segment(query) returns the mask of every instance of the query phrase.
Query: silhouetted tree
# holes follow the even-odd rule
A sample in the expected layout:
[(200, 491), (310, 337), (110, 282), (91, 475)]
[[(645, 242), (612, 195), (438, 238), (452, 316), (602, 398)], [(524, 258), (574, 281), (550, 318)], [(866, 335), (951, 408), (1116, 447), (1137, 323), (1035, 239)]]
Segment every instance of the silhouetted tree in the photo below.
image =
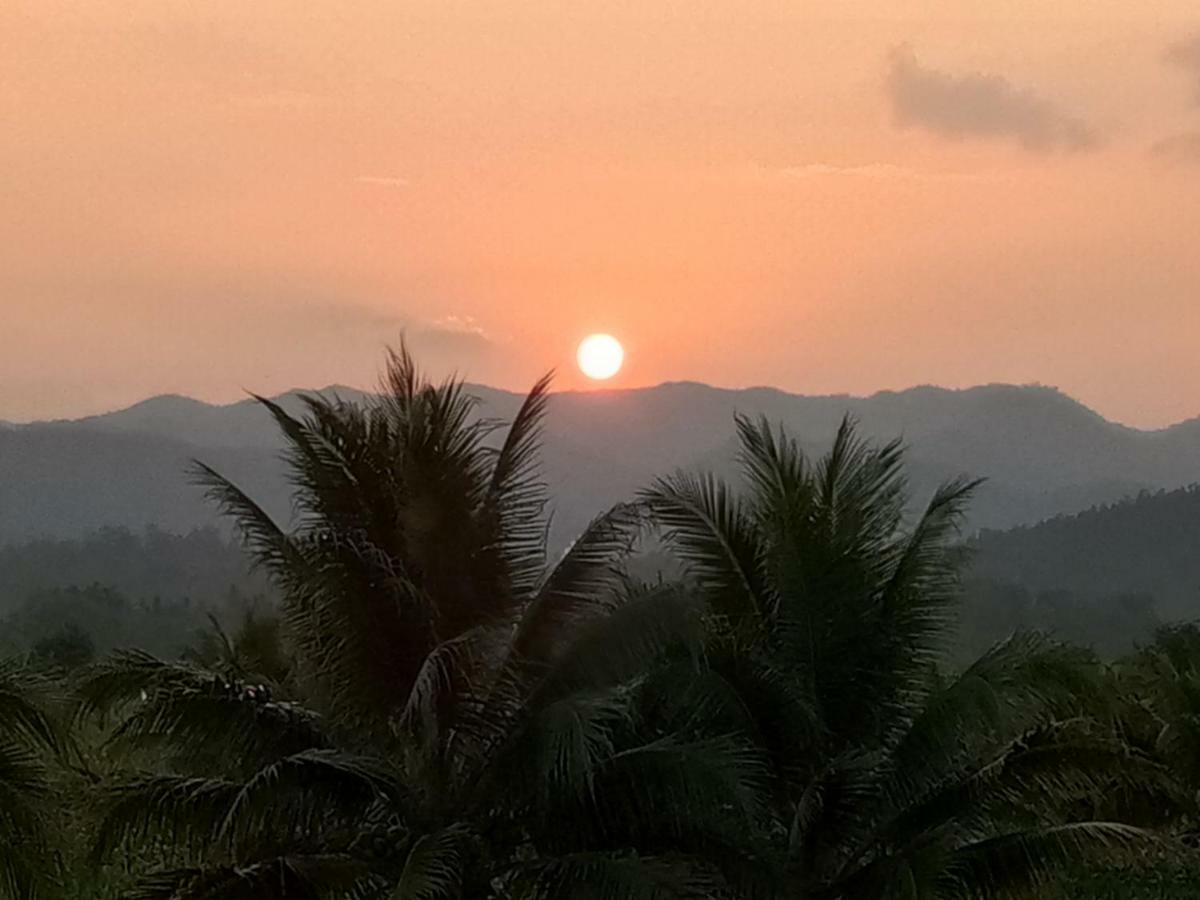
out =
[(83, 667), (93, 661), (95, 654), (95, 645), (89, 634), (73, 622), (69, 622), (51, 635), (41, 639), (34, 644), (32, 652), (33, 658), (40, 663), (69, 672)]
[(359, 406), (310, 395), (302, 419), (263, 399), (286, 438), (299, 525), (292, 533), (279, 528), (243, 491), (204, 466), (200, 478), (239, 525), (248, 549), (278, 587), (283, 636), (295, 662), (283, 684), (261, 674), (274, 655), (250, 651), (247, 629), (230, 641), (219, 637), (200, 661), (165, 662), (142, 653), (121, 653), (98, 668), (82, 687), (84, 708), (117, 716), (112, 749), (152, 749), (142, 771), (115, 785), (97, 849), (103, 855), (122, 848), (161, 848), (160, 863), (132, 896), (140, 898), (420, 898), (501, 896), (638, 898), (710, 894), (719, 889), (730, 836), (757, 828), (765, 767), (742, 739), (663, 727), (647, 677), (669, 659), (693, 659), (700, 649), (700, 610), (690, 598), (668, 589), (629, 591), (615, 568), (640, 526), (637, 508), (620, 505), (599, 518), (551, 565), (546, 558), (546, 498), (538, 467), (539, 435), (549, 381), (536, 384), (505, 434), (477, 417), (459, 382), (430, 385), (403, 348), (389, 358), (383, 397)]
[(1125, 745), (1101, 718), (1080, 713), (1100, 703), (1100, 669), (1088, 653), (1025, 634), (1001, 643), (955, 677), (946, 677), (942, 664), (958, 595), (957, 523), (976, 483), (962, 480), (943, 485), (912, 524), (904, 524), (908, 499), (899, 442), (870, 446), (844, 421), (827, 456), (810, 462), (792, 439), (761, 422), (738, 418), (744, 486), (741, 491), (711, 476), (682, 473), (661, 480), (643, 496), (715, 616), (707, 649), (708, 669), (703, 677), (682, 673), (676, 684), (679, 715), (707, 718), (708, 728), (753, 738), (772, 774), (774, 820), (763, 845), (747, 849), (757, 862), (747, 881), (764, 895), (829, 900), (935, 897), (983, 898), (1022, 894), (1088, 854), (1108, 854), (1141, 838), (1142, 832), (1126, 824), (1090, 820), (1090, 799), (1126, 785), (1154, 783), (1165, 776), (1160, 768)]

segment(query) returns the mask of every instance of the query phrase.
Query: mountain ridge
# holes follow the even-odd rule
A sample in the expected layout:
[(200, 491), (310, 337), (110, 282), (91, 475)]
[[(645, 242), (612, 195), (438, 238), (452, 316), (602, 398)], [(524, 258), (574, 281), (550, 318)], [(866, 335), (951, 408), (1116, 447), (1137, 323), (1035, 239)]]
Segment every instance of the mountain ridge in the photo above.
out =
[[(1174, 488), (1200, 480), (1200, 419), (1187, 420), (1165, 429), (1142, 430), (1111, 421), (1054, 387), (995, 384), (958, 389), (927, 385), (866, 396), (794, 394), (771, 387), (733, 389), (682, 381), (643, 388), (561, 391), (553, 394), (545, 427), (545, 475), (555, 499), (557, 537), (564, 541), (607, 505), (626, 498), (655, 477), (682, 466), (733, 474), (735, 412), (783, 423), (806, 450), (818, 454), (826, 448), (844, 414), (855, 416), (864, 434), (878, 440), (900, 436), (908, 446), (913, 487), (924, 496), (942, 479), (962, 474), (988, 477), (969, 520), (972, 528), (1027, 524), (1147, 490)], [(160, 395), (112, 412), (78, 419), (28, 423), (0, 430), (0, 542), (32, 535), (68, 535), (107, 524), (140, 528), (148, 524), (179, 529), (211, 523), (216, 518), (186, 476), (188, 463), (197, 457), (230, 474), (277, 515), (286, 518), (291, 508), (278, 457), (280, 439), (271, 418), (252, 397), (218, 405), (180, 395)], [(516, 411), (521, 394), (479, 385), (466, 386), (480, 400), (479, 415), (504, 420)], [(343, 384), (312, 391), (291, 390), (274, 398), (289, 410), (299, 411), (301, 392), (360, 398), (366, 394)]]
[[(923, 383), (900, 389), (886, 388), (867, 394), (840, 393), (810, 394), (795, 392), (769, 385), (750, 385), (743, 387), (726, 387), (688, 379), (662, 381), (657, 384), (628, 388), (567, 389), (552, 391), (552, 397), (566, 397), (613, 394), (641, 394), (675, 388), (697, 388), (717, 393), (743, 395), (768, 394), (791, 399), (859, 404), (929, 395), (946, 397), (1008, 392), (1035, 393), (1060, 399), (1104, 424), (1130, 432), (1146, 435), (1160, 434), (1183, 428), (1200, 428), (1200, 414), (1161, 427), (1142, 428), (1111, 419), (1059, 388), (1038, 383), (990, 382), (959, 388)], [(0, 426), (15, 428), (55, 424), (72, 424), (105, 420), (168, 401), (206, 410), (223, 410), (256, 404), (253, 393), (247, 392), (246, 398), (225, 402), (209, 401), (174, 392), (151, 395), (139, 401), (110, 410), (76, 417), (60, 417), (17, 422), (0, 419)], [(293, 397), (306, 393), (329, 394), (336, 393), (350, 397), (367, 396), (373, 392), (343, 384), (332, 384), (319, 388), (295, 387), (269, 395), (269, 399)], [(464, 385), (468, 391), (519, 398), (523, 396), (522, 392), (467, 381)]]

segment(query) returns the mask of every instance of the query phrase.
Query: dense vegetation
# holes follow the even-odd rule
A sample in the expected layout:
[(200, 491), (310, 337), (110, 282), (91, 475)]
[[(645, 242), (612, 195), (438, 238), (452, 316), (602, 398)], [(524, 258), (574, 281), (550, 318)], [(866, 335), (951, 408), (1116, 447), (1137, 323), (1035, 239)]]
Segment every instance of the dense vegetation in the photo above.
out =
[[(40, 603), (64, 620), (0, 673), (0, 897), (123, 896), (136, 900), (211, 898), (816, 898), (826, 900), (1071, 896), (1168, 898), (1196, 893), (1188, 843), (1200, 782), (1200, 630), (1163, 627), (1146, 647), (1108, 666), (1089, 650), (1018, 631), (963, 664), (953, 643), (963, 557), (957, 531), (974, 482), (944, 484), (913, 518), (900, 444), (871, 445), (845, 421), (825, 456), (813, 460), (770, 422), (737, 419), (741, 483), (677, 471), (596, 518), (562, 554), (550, 554), (539, 441), (548, 383), (537, 384), (505, 430), (477, 416), (460, 383), (428, 384), (403, 350), (390, 357), (384, 392), (352, 403), (312, 396), (299, 415), (263, 400), (283, 435), (296, 501), (295, 525), (280, 527), (242, 487), (202, 464), (195, 474), (230, 518), (274, 594), (270, 602), (224, 610), (182, 654), (155, 645), (107, 652), (121, 638), (96, 629), (97, 609), (124, 609), (120, 592), (49, 585), (9, 623), (35, 619)], [(626, 563), (647, 534), (674, 559), (681, 578), (642, 583)], [(244, 583), (229, 569), (209, 573), (217, 586)], [(154, 623), (155, 604), (137, 599), (138, 615)], [(88, 611), (85, 623), (64, 619), (72, 606)]]
[(1145, 492), (1123, 501), (1093, 508), (1075, 515), (1055, 517), (1039, 524), (1005, 531), (985, 531), (972, 540), (972, 560), (966, 580), (967, 605), (964, 617), (964, 643), (975, 650), (1016, 628), (1038, 628), (1114, 657), (1150, 640), (1156, 628), (1164, 622), (1194, 615), (1200, 596), (1200, 486), (1170, 491)]
[(247, 608), (270, 603), (268, 579), (253, 572), (236, 542), (211, 527), (179, 536), (151, 527), (138, 534), (119, 528), (105, 528), (78, 539), (40, 539), (0, 548), (0, 653), (18, 654), (69, 637), (90, 643), (95, 653), (103, 654), (117, 648), (138, 647), (157, 654), (177, 656), (214, 615), (226, 622), (236, 622)]

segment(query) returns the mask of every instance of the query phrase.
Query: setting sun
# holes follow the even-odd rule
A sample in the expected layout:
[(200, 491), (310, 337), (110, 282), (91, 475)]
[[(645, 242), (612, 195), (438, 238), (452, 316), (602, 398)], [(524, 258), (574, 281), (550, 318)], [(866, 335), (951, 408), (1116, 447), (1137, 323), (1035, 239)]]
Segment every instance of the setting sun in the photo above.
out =
[(624, 358), (624, 350), (619, 341), (610, 335), (604, 334), (593, 334), (584, 339), (578, 347), (577, 360), (581, 371), (588, 377), (595, 380), (605, 380), (615, 375), (621, 368)]

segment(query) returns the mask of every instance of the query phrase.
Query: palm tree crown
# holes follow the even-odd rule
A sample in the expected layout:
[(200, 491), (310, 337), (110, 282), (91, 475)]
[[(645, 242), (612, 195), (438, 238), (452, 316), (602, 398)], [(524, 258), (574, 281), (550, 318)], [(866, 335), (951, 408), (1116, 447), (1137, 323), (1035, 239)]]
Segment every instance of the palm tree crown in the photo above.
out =
[(708, 676), (689, 680), (681, 703), (710, 717), (710, 726), (749, 735), (771, 764), (775, 821), (756, 852), (763, 859), (757, 889), (766, 895), (847, 900), (1000, 896), (1030, 887), (1084, 850), (1128, 845), (1142, 834), (1124, 825), (1089, 820), (1085, 799), (1129, 785), (1162, 782), (1162, 771), (1123, 743), (1100, 715), (1081, 715), (1080, 705), (1100, 705), (1100, 670), (1090, 654), (1023, 634), (999, 645), (956, 677), (947, 677), (943, 649), (951, 632), (961, 557), (955, 541), (962, 510), (978, 483), (961, 479), (944, 485), (911, 517), (900, 443), (869, 445), (845, 419), (827, 456), (811, 462), (792, 439), (764, 422), (738, 418), (743, 490), (710, 476), (681, 473), (660, 480), (642, 495), (715, 617), (708, 642)]
[(115, 786), (99, 849), (101, 856), (130, 845), (155, 848), (138, 898), (567, 896), (582, 882), (598, 897), (654, 897), (717, 889), (729, 834), (757, 826), (764, 769), (742, 740), (667, 726), (646, 686), (656, 666), (696, 659), (701, 638), (699, 609), (691, 599), (669, 588), (642, 592), (625, 584), (614, 564), (627, 550), (641, 523), (638, 509), (620, 505), (594, 521), (553, 565), (547, 565), (545, 491), (538, 474), (539, 429), (547, 399), (547, 378), (533, 388), (505, 434), (478, 416), (459, 382), (428, 383), (403, 348), (390, 356), (382, 397), (358, 404), (308, 395), (302, 417), (262, 399), (286, 438), (286, 458), (296, 490), (296, 527), (283, 530), (241, 489), (203, 465), (199, 478), (237, 523), (255, 560), (270, 573), (281, 594), (282, 635), (296, 661), (283, 678), (266, 678), (249, 659), (278, 659), (276, 652), (242, 653), (236, 640), (207, 655), (208, 666), (125, 653), (100, 666), (82, 688), (85, 710), (115, 712), (114, 748), (153, 748), (158, 763)]

